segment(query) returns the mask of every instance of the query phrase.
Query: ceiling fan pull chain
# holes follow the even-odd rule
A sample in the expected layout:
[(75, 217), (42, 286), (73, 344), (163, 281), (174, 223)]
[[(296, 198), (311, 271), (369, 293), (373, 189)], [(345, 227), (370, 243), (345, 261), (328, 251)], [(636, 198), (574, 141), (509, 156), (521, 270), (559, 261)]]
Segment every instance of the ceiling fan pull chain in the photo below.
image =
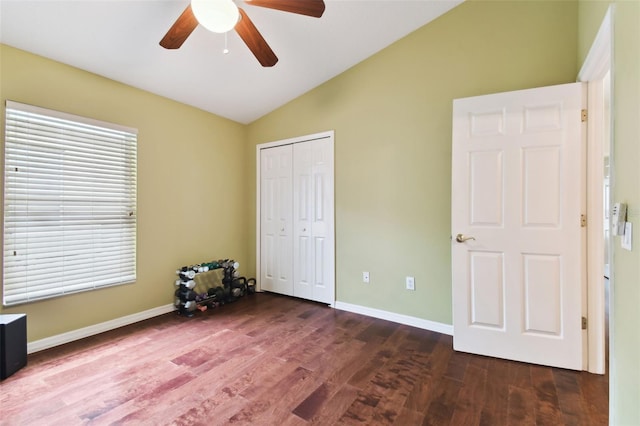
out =
[(229, 50), (227, 46), (227, 32), (224, 33), (224, 37), (225, 43), (223, 53), (226, 54), (230, 53), (229, 52)]

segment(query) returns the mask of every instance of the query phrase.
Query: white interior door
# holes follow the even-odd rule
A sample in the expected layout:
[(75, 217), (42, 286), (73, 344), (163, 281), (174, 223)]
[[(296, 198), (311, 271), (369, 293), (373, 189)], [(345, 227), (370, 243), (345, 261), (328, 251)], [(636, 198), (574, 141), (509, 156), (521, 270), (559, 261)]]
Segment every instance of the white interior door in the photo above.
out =
[(454, 350), (533, 363), (582, 370), (583, 333), (581, 323), (585, 299), (585, 228), (581, 224), (581, 216), (585, 211), (585, 148), (581, 112), (585, 104), (583, 83), (570, 84), (455, 100), (453, 111), (452, 193), (452, 257)]
[(326, 303), (334, 303), (334, 238), (333, 153), (333, 139), (325, 138), (293, 144), (293, 182), (294, 194), (293, 198), (294, 238), (293, 256), (294, 296)]
[(261, 232), (260, 245), (260, 277), (261, 289), (293, 296), (292, 264), (292, 164), (292, 145), (285, 145), (261, 150), (260, 155), (261, 170), (260, 179), (260, 228)]

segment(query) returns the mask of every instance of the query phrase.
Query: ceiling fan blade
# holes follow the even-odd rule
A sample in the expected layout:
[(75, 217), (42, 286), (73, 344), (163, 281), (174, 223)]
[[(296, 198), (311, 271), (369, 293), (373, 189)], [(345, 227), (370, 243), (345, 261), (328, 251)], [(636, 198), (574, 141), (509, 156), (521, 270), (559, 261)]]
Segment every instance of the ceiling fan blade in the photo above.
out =
[(239, 10), (241, 17), (235, 27), (235, 30), (263, 67), (270, 67), (274, 65), (279, 61), (275, 54), (247, 15), (240, 7)]
[(175, 22), (160, 42), (161, 46), (167, 49), (179, 49), (181, 46), (198, 25), (198, 23), (192, 11), (191, 5), (189, 5)]
[(325, 10), (325, 5), (323, 0), (244, 0), (247, 4), (294, 13), (318, 18), (322, 16)]

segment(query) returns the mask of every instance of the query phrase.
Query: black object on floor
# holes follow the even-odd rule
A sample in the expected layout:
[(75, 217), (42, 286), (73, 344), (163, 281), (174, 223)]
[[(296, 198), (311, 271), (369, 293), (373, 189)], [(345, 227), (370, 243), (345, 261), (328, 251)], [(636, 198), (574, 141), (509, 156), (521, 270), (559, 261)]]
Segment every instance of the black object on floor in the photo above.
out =
[(0, 314), (0, 380), (3, 380), (10, 376), (26, 365), (27, 361), (27, 339), (26, 314)]

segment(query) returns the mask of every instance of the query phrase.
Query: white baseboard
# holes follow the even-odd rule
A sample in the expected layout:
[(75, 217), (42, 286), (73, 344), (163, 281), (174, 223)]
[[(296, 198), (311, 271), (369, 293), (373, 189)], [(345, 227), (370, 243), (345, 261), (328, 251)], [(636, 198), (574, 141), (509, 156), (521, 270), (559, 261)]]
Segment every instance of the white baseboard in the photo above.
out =
[(167, 313), (174, 311), (176, 307), (172, 304), (168, 304), (141, 312), (79, 329), (57, 335), (27, 343), (27, 352), (32, 353), (47, 349), (104, 332), (108, 331)]
[(334, 306), (337, 309), (372, 317), (415, 327), (448, 335), (453, 335), (453, 326), (451, 325), (441, 323), (405, 315), (347, 303), (338, 301), (336, 301)]

